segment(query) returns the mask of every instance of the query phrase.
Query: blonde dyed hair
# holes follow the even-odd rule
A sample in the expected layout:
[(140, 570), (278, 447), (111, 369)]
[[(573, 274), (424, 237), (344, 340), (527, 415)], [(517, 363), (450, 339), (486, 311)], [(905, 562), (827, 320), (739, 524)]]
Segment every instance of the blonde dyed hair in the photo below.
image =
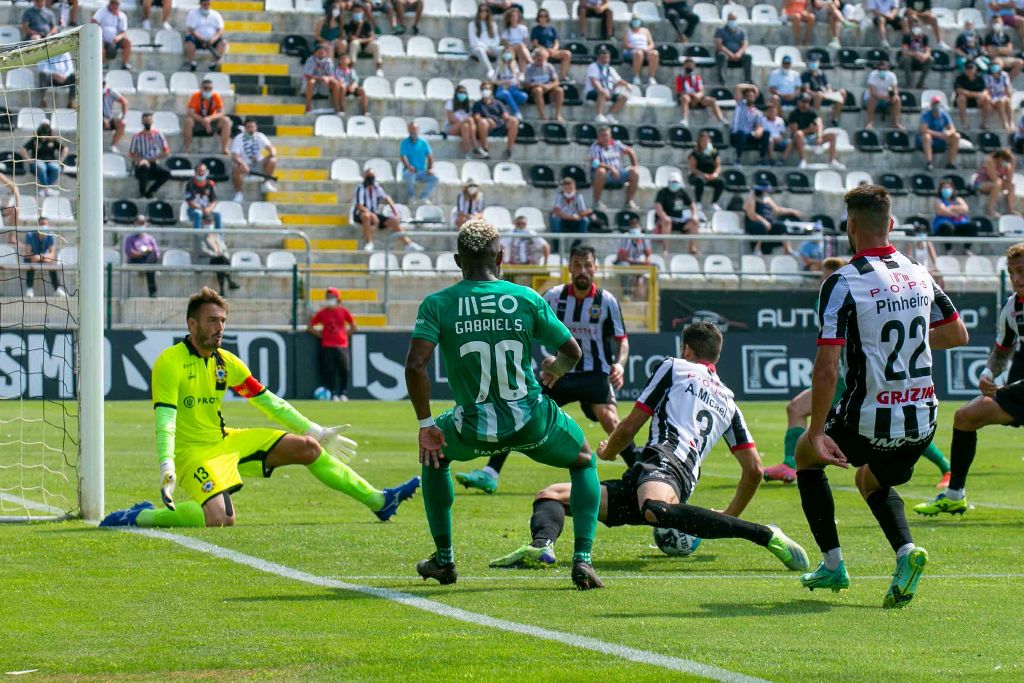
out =
[(486, 251), (489, 245), (499, 238), (499, 233), (495, 226), (480, 218), (475, 218), (465, 222), (459, 230), (457, 241), (459, 251), (465, 253), (480, 254)]

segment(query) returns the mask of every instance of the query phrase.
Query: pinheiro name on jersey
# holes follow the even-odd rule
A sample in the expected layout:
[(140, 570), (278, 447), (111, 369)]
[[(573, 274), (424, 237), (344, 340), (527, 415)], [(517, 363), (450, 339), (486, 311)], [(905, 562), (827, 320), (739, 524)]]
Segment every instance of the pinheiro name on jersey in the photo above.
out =
[(890, 313), (896, 313), (919, 308), (926, 308), (931, 306), (932, 300), (930, 296), (922, 294), (909, 297), (901, 297), (893, 299), (883, 299), (875, 301), (875, 314)]

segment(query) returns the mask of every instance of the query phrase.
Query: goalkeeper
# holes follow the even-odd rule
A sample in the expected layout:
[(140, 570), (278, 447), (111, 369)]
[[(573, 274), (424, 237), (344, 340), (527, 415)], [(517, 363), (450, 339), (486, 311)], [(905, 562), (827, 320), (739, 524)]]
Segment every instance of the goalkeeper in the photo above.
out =
[[(330, 488), (345, 493), (372, 510), (384, 522), (394, 515), (400, 503), (413, 495), (420, 484), (418, 476), (392, 489), (377, 490), (345, 464), (355, 453), (356, 442), (342, 435), (348, 426), (326, 428), (310, 421), (284, 400), (263, 387), (240, 359), (220, 347), (226, 323), (227, 303), (213, 289), (205, 288), (190, 298), (186, 318), (189, 334), (183, 341), (163, 351), (154, 365), (152, 379), (157, 445), (161, 475), (160, 494), (165, 507), (157, 509), (148, 501), (108, 515), (100, 526), (180, 527), (233, 526), (236, 516), (231, 494), (242, 488), (241, 472), (269, 477), (278, 466), (304, 464), (317, 479)], [(229, 386), (270, 418), (286, 427), (288, 431), (262, 428), (226, 429), (220, 411), (224, 394)], [(175, 503), (172, 496), (178, 483), (192, 499)]]

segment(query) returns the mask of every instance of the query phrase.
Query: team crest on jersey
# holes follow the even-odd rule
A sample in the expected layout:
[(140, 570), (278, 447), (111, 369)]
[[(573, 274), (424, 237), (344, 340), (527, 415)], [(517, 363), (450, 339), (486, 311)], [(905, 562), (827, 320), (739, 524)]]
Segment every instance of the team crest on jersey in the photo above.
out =
[(226, 382), (226, 375), (227, 377), (226, 367), (218, 365), (215, 372), (216, 378), (217, 383), (222, 383)]
[(590, 310), (590, 315), (592, 318), (596, 318), (600, 317), (601, 309), (600, 305), (594, 305)]
[(211, 479), (202, 484), (202, 491), (207, 494), (213, 490), (215, 485)]

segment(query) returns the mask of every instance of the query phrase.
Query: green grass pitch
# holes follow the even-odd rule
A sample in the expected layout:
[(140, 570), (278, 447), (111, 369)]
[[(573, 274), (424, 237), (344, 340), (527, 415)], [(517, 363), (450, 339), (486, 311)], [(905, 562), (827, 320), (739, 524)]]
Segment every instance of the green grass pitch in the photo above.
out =
[[(689, 558), (668, 558), (652, 547), (649, 528), (598, 529), (593, 564), (608, 586), (602, 591), (573, 592), (565, 562), (571, 556), (571, 529), (558, 545), (560, 563), (555, 570), (509, 572), (487, 569), (487, 561), (528, 540), (528, 519), (535, 490), (566, 475), (518, 456), (510, 460), (496, 495), (457, 491), (454, 515), (459, 584), (445, 588), (418, 580), (413, 564), (433, 551), (419, 495), (385, 525), (353, 501), (324, 488), (302, 468), (283, 468), (268, 480), (249, 479), (235, 499), (239, 523), (235, 528), (175, 532), (319, 576), (406, 592), (472, 612), (681, 658), (775, 681), (1020, 680), (1024, 677), (1024, 571), (1017, 562), (1024, 519), (1022, 440), (1020, 431), (995, 427), (983, 430), (967, 496), (977, 507), (961, 519), (924, 519), (910, 513), (915, 540), (930, 551), (931, 561), (915, 601), (903, 611), (883, 611), (880, 606), (894, 558), (868, 509), (852, 489), (852, 473), (830, 469), (844, 554), (853, 580), (847, 593), (809, 593), (767, 551), (742, 541), (707, 541)], [(366, 595), (313, 585), (266, 573), (162, 540), (70, 523), (0, 526), (0, 672), (38, 670), (14, 680), (537, 680), (697, 680), (659, 667), (451, 619)], [(361, 448), (356, 468), (378, 486), (392, 485), (416, 473), (415, 422), (408, 403), (300, 403), (299, 407), (322, 424), (353, 423)], [(107, 403), (107, 509), (158, 497), (151, 408), (143, 403)], [(818, 559), (794, 486), (764, 484), (744, 517), (778, 524)], [(738, 467), (721, 445), (708, 457), (693, 503), (721, 509), (733, 494)], [(782, 403), (749, 403), (743, 407), (767, 466), (780, 460), (785, 416)], [(922, 459), (910, 484), (900, 488), (909, 506), (933, 495), (938, 470)], [(225, 417), (231, 426), (267, 425), (260, 414), (239, 402), (227, 404)], [(953, 402), (944, 404), (938, 444), (947, 449)], [(618, 477), (622, 465), (601, 464), (601, 478)], [(584, 423), (592, 444), (601, 437), (598, 426)]]

